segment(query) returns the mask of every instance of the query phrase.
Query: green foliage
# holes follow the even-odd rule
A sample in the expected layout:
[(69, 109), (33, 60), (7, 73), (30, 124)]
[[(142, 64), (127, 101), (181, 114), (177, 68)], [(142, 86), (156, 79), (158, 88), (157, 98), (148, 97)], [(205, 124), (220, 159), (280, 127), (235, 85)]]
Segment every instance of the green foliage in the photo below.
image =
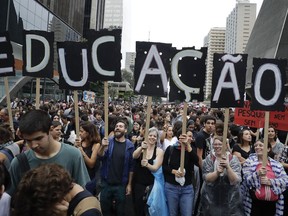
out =
[(133, 73), (130, 72), (124, 69), (122, 69), (122, 81), (127, 81), (129, 84), (130, 82), (131, 88), (134, 88), (134, 80)]
[(96, 82), (90, 82), (90, 90), (94, 92), (95, 92), (97, 97), (99, 96), (103, 96), (104, 94), (104, 82), (102, 81), (98, 81)]

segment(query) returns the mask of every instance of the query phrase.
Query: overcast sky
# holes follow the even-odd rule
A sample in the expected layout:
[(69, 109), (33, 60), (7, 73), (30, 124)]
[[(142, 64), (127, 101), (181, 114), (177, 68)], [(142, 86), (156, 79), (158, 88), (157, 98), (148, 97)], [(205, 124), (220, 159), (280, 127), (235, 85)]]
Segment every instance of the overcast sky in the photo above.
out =
[[(195, 46), (197, 49), (203, 46), (203, 40), (211, 28), (216, 27), (225, 27), (226, 23), (226, 19), (236, 5), (236, 0), (169, 0), (123, 0), (123, 17), (122, 47), (123, 61), (124, 61), (126, 51), (127, 52), (135, 52), (135, 41), (148, 41), (149, 38), (151, 42), (173, 43), (171, 45), (178, 48)], [(250, 0), (251, 3), (257, 3), (257, 13), (262, 5), (263, 0)]]

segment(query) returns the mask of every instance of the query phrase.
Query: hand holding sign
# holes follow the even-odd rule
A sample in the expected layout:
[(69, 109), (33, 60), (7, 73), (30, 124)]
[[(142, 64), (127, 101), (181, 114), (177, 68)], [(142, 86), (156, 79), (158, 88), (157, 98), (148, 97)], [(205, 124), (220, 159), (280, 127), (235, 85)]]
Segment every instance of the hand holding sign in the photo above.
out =
[(182, 144), (186, 146), (187, 146), (188, 142), (188, 138), (186, 134), (182, 134), (181, 136), (180, 134), (179, 140), (180, 144)]
[(148, 142), (144, 141), (141, 143), (141, 148), (144, 150), (146, 150), (148, 146), (147, 147), (147, 143)]
[(108, 147), (109, 143), (108, 139), (105, 137), (102, 139), (102, 146), (107, 147)]

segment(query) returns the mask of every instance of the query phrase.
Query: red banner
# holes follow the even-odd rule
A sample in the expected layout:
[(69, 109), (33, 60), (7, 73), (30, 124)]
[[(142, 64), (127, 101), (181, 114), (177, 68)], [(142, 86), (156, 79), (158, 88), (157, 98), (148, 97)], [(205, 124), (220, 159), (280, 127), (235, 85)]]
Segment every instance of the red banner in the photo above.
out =
[[(250, 104), (249, 100), (244, 102), (244, 107), (242, 108), (235, 108), (234, 119), (234, 123), (236, 124), (257, 128), (264, 128), (265, 112), (265, 111), (254, 110), (250, 110)], [(269, 124), (274, 126), (275, 128), (279, 130), (288, 131), (288, 107), (286, 104), (285, 110), (284, 112), (272, 111), (270, 111), (270, 115)]]

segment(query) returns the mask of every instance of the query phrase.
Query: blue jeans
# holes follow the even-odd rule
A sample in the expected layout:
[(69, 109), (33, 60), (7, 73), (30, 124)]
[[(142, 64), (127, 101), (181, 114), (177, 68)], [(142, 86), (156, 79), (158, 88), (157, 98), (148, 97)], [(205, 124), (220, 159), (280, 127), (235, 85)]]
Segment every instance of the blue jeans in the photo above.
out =
[(191, 216), (192, 214), (193, 208), (192, 203), (193, 205), (194, 194), (194, 190), (192, 184), (190, 185), (185, 186), (175, 185), (165, 182), (165, 192), (167, 199), (168, 207), (170, 216), (177, 216), (179, 207), (180, 207), (180, 210), (181, 216)]
[(103, 216), (108, 216), (113, 215), (112, 211), (113, 207), (112, 208), (113, 201), (115, 201), (116, 215), (119, 216), (125, 216), (125, 210), (126, 190), (126, 186), (122, 185), (109, 185), (107, 182), (103, 181), (101, 186), (102, 188), (100, 195), (100, 200), (101, 208)]

